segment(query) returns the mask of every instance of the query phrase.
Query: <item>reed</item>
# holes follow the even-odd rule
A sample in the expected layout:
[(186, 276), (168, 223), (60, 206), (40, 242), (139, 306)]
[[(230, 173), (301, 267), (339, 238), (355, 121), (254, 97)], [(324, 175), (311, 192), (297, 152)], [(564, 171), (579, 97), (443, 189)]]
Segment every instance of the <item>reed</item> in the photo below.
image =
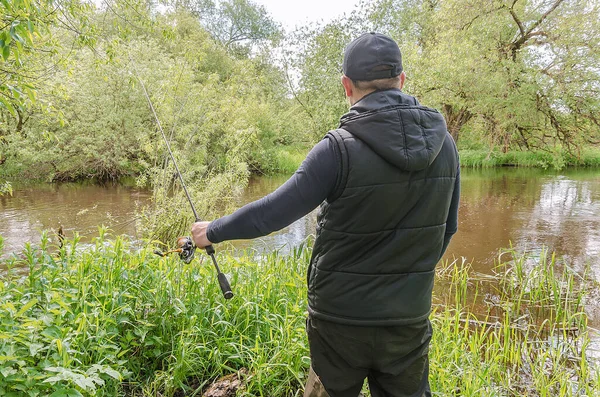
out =
[[(309, 362), (307, 343), (304, 331), (306, 293), (305, 274), (311, 251), (308, 243), (283, 256), (276, 252), (265, 256), (220, 254), (220, 262), (229, 275), (236, 296), (230, 302), (222, 299), (213, 270), (206, 259), (186, 265), (175, 258), (157, 258), (149, 247), (135, 250), (129, 241), (101, 230), (93, 245), (83, 249), (76, 239), (68, 241), (60, 249), (51, 246), (45, 234), (39, 247), (28, 246), (22, 254), (6, 260), (0, 265), (6, 269), (0, 279), (0, 396), (198, 396), (215, 378), (246, 368), (246, 385), (240, 396), (301, 396)], [(434, 337), (431, 349), (431, 387), (439, 396), (569, 396), (598, 395), (600, 380), (596, 367), (586, 354), (591, 338), (583, 308), (590, 285), (587, 277), (557, 263), (555, 256), (525, 257), (510, 253), (492, 275), (476, 275), (465, 261), (440, 265), (438, 279), (444, 294), (437, 294), (433, 315)]]

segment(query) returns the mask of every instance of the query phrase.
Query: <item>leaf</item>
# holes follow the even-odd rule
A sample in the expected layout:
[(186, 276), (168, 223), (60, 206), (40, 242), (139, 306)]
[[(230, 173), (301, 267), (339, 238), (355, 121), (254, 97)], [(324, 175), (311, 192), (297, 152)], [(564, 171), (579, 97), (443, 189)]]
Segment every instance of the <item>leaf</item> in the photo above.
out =
[(38, 300), (39, 299), (35, 298), (26, 303), (16, 314), (15, 317), (17, 318), (24, 314), (25, 312), (35, 305), (38, 301)]
[(16, 117), (16, 113), (15, 109), (11, 103), (7, 100), (1, 96), (0, 97), (0, 103), (10, 112), (12, 116)]
[(117, 371), (108, 366), (103, 366), (96, 364), (94, 364), (87, 372), (89, 376), (90, 375), (98, 372), (103, 373), (117, 380), (121, 380), (122, 379), (121, 374)]
[(43, 344), (35, 343), (30, 343), (29, 345), (30, 355), (33, 357), (37, 356), (36, 355), (44, 346)]
[(85, 390), (94, 390), (97, 388), (92, 380), (92, 379), (86, 377), (82, 375), (80, 376), (74, 377), (73, 381), (80, 387)]
[(51, 394), (50, 397), (83, 397), (83, 395), (78, 391), (75, 389), (72, 388), (68, 389), (60, 389)]
[(36, 92), (35, 90), (27, 87), (25, 91), (31, 102), (35, 102), (36, 100)]
[(61, 381), (64, 380), (64, 377), (58, 376), (54, 376), (48, 378), (43, 381), (44, 383), (48, 383), (53, 384)]
[[(42, 332), (42, 335), (52, 338), (62, 338), (62, 333), (60, 329), (56, 326), (51, 326), (47, 328)], [(49, 370), (48, 368), (45, 369)]]
[(10, 47), (9, 45), (5, 45), (2, 51), (2, 56), (5, 61), (7, 61), (10, 54)]
[(9, 367), (3, 367), (5, 368), (0, 368), (0, 374), (2, 374), (5, 378), (9, 376), (17, 373), (17, 370), (13, 368)]

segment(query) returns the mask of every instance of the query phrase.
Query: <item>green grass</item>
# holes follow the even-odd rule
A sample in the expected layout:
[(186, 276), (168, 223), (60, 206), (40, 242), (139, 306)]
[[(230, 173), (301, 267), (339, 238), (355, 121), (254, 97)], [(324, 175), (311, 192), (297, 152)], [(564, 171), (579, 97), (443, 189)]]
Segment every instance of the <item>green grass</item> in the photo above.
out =
[(431, 378), (432, 390), (443, 391), (440, 395), (477, 396), (600, 396), (600, 374), (586, 357), (590, 338), (584, 306), (588, 292), (598, 288), (597, 283), (565, 266), (559, 266), (555, 256), (543, 253), (537, 258), (524, 256), (508, 250), (504, 255), (507, 261), (499, 264), (494, 275), (475, 274), (468, 263), (454, 263), (438, 270), (438, 280), (446, 294), (440, 297), (432, 318), (434, 335), (431, 352)]
[[(70, 240), (61, 250), (50, 246), (45, 236), (39, 249), (29, 247), (21, 254), (0, 264), (7, 269), (0, 279), (0, 396), (153, 396), (202, 395), (202, 388), (218, 377), (245, 367), (248, 371), (244, 396), (301, 396), (309, 364), (307, 343), (304, 331), (306, 297), (305, 272), (312, 248), (304, 245), (286, 256), (275, 253), (263, 257), (218, 255), (222, 268), (229, 274), (235, 297), (229, 301), (222, 299), (212, 267), (206, 259), (186, 265), (174, 258), (157, 258), (150, 247), (135, 251), (123, 238), (107, 238), (103, 230), (93, 246), (85, 248)], [(438, 281), (442, 286), (432, 318), (435, 333), (431, 348), (431, 388), (440, 396), (594, 396), (600, 386), (599, 376), (585, 354), (590, 341), (583, 306), (590, 283), (567, 268), (559, 272), (553, 257), (527, 258), (517, 256), (498, 267), (498, 275), (485, 277), (475, 274), (466, 263), (440, 265)]]
[(504, 153), (498, 151), (494, 151), (463, 149), (459, 151), (462, 167), (483, 168), (507, 166), (551, 168), (560, 169), (570, 166), (589, 167), (600, 167), (600, 149), (592, 148), (585, 148), (581, 153), (579, 157), (572, 156), (566, 153), (560, 152), (551, 152), (537, 151), (533, 152), (525, 151), (511, 151)]
[(310, 149), (302, 145), (284, 145), (272, 146), (268, 148), (257, 148), (253, 154), (253, 159), (251, 162), (251, 167), (252, 171), (258, 174), (267, 175), (282, 174), (289, 175), (295, 172), (305, 158)]
[(278, 173), (290, 174), (295, 172), (306, 157), (307, 153), (308, 153), (306, 149), (301, 147), (287, 147), (286, 149), (282, 149), (278, 150), (275, 154), (275, 160), (274, 171)]

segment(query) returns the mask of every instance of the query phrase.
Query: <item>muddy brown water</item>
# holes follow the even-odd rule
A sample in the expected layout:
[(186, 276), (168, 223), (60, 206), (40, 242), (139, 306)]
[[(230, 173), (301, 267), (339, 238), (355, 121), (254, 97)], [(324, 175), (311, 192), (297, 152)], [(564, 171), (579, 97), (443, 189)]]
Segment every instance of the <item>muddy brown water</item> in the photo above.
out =
[[(590, 264), (593, 276), (600, 281), (600, 169), (566, 170), (560, 173), (533, 169), (500, 168), (485, 170), (462, 170), (462, 186), (458, 233), (454, 237), (446, 254), (447, 258), (466, 257), (476, 270), (488, 273), (501, 248), (512, 246), (519, 250), (538, 255), (544, 247), (560, 253), (569, 264), (578, 269)], [(26, 242), (39, 244), (41, 229), (58, 229), (60, 224), (68, 237), (77, 231), (85, 242), (95, 236), (99, 225), (106, 225), (116, 233), (139, 237), (139, 222), (135, 216), (136, 211), (150, 199), (150, 193), (146, 190), (121, 185), (65, 184), (36, 184), (16, 187), (13, 196), (0, 196), (0, 235), (4, 240), (4, 257), (22, 250)], [(284, 252), (299, 244), (315, 230), (316, 210), (314, 212), (276, 233), (256, 240), (240, 240), (233, 244), (238, 249), (252, 248), (264, 253), (277, 249)], [(286, 176), (253, 178), (240, 201), (240, 205), (257, 199), (274, 190), (286, 180)]]

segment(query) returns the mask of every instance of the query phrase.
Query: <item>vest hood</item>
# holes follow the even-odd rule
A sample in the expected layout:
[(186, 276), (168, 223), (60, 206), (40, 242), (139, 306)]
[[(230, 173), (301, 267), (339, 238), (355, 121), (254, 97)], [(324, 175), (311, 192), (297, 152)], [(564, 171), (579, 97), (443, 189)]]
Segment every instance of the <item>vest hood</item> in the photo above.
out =
[(447, 134), (447, 127), (443, 117), (438, 111), (420, 105), (414, 97), (407, 95), (396, 89), (377, 91), (367, 95), (351, 107), (350, 111), (341, 117), (340, 127), (346, 130), (362, 141), (385, 160), (400, 169), (406, 171), (418, 171), (427, 168), (439, 154)]

